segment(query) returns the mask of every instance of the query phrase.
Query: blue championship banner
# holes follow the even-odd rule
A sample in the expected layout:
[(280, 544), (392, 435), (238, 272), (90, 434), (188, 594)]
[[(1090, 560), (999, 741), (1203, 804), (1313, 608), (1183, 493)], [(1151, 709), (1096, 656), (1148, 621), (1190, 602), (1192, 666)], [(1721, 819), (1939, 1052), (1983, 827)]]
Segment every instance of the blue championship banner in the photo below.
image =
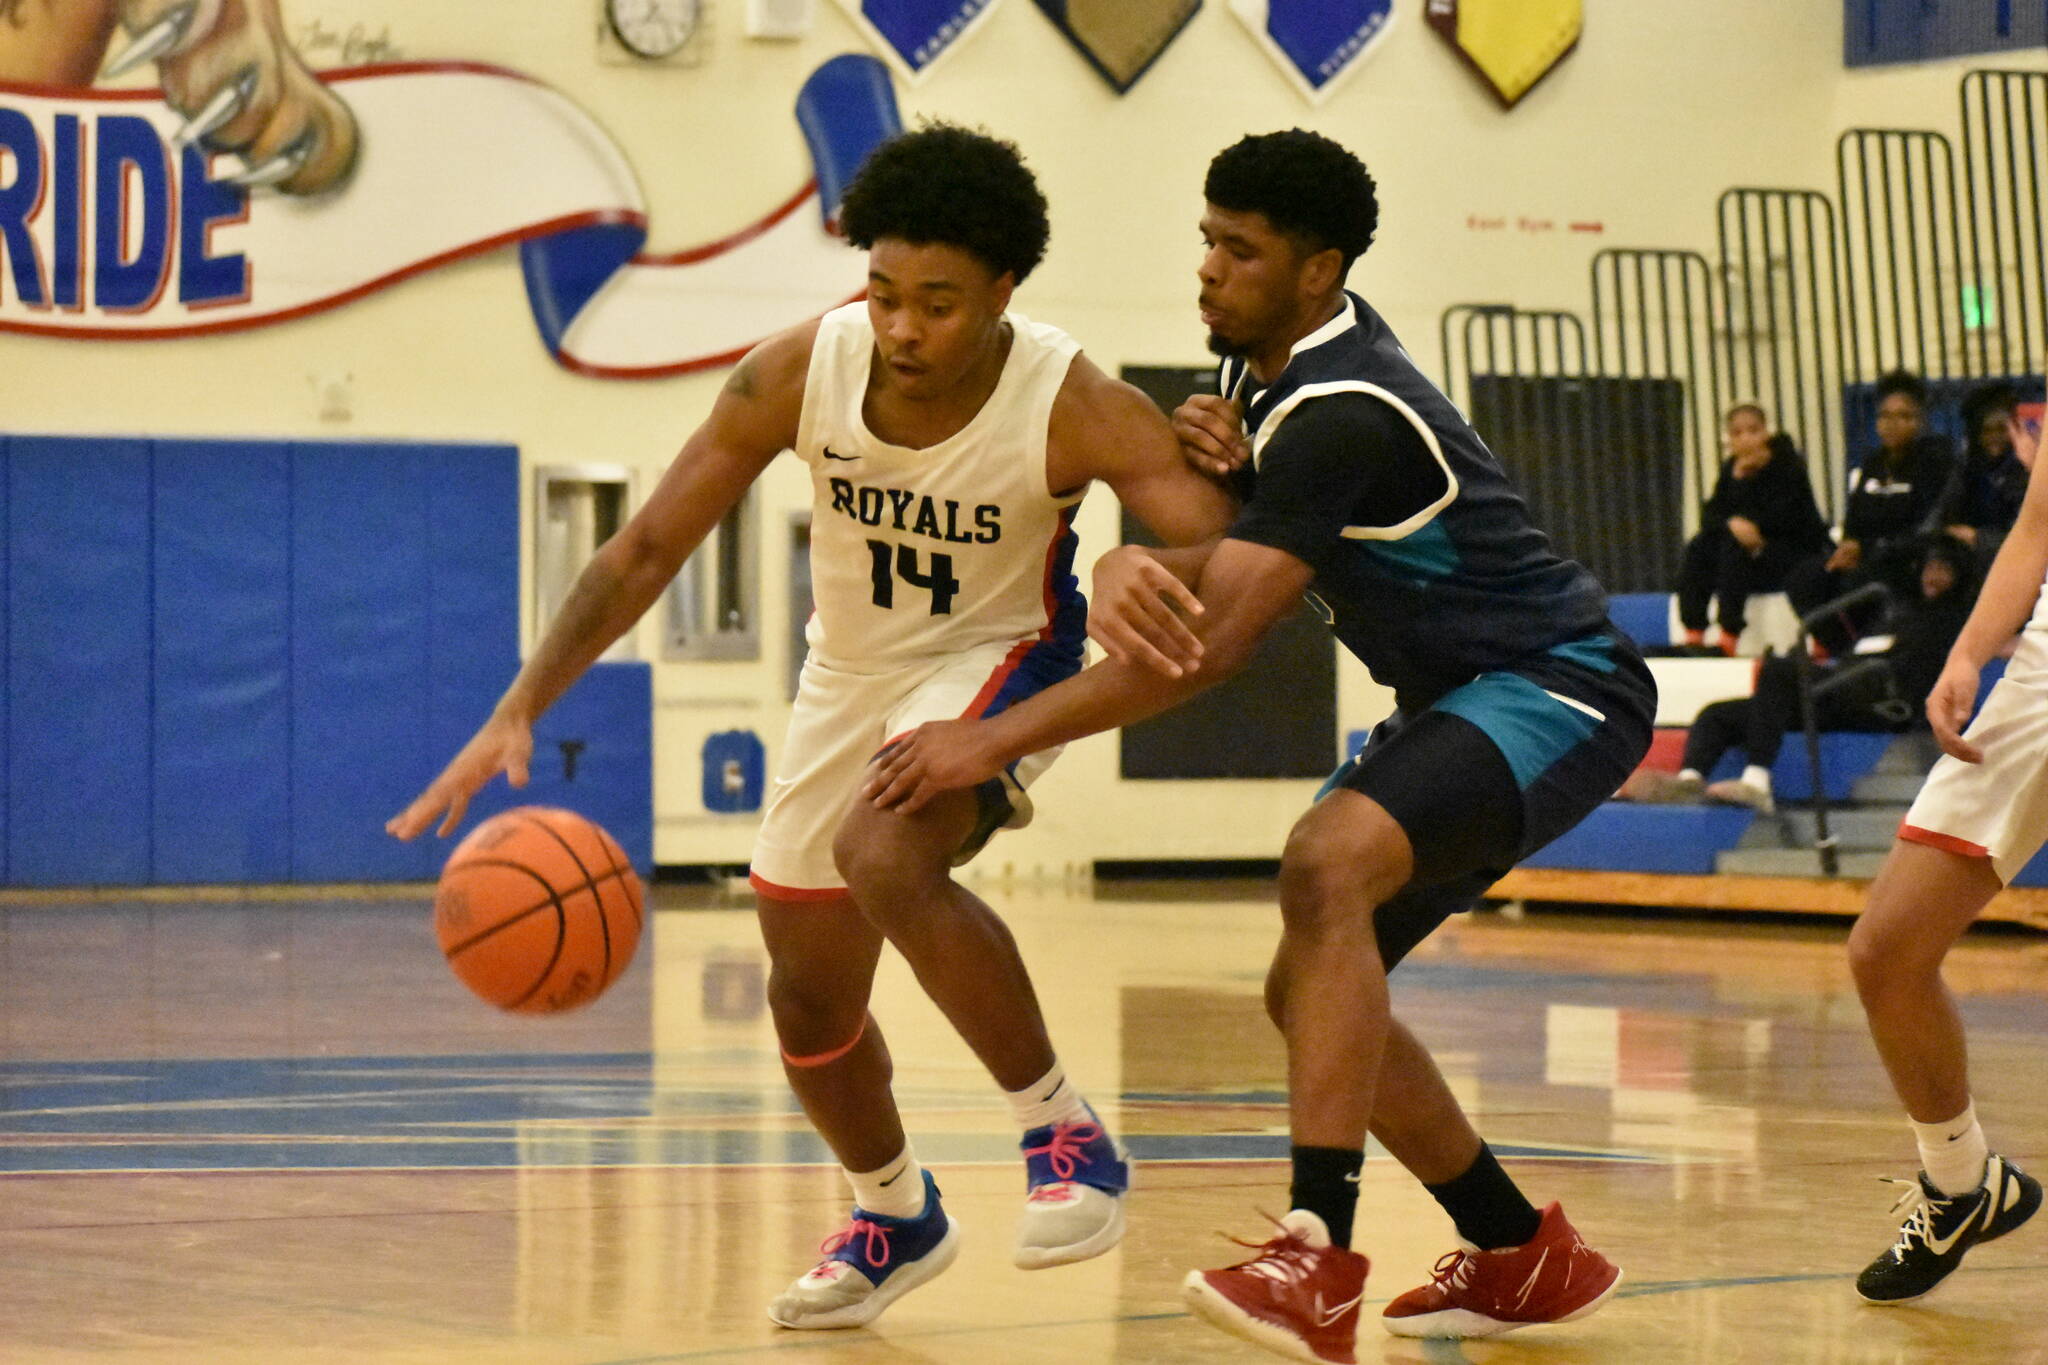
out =
[(1383, 38), (1394, 20), (1393, 0), (1230, 0), (1230, 7), (1300, 93), (1312, 103), (1322, 102)]
[(838, 0), (842, 8), (897, 71), (913, 84), (923, 79), (935, 64), (970, 34), (992, 12), (999, 0)]
[(1120, 94), (1127, 93), (1174, 40), (1201, 7), (1201, 0), (1035, 0), (1036, 4), (1104, 79)]
[(1426, 20), (1482, 78), (1505, 107), (1511, 108), (1575, 48), (1582, 30), (1582, 0), (1427, 0)]
[(647, 254), (647, 210), (632, 170), (604, 130), (557, 92), (512, 70), (466, 63), (402, 63), (329, 71), (319, 77), (360, 126), (363, 151), (345, 185), (313, 198), (259, 192), (235, 176), (235, 161), (197, 146), (158, 92), (0, 85), (0, 332), (108, 340), (170, 339), (270, 325), (325, 311), (452, 262), (518, 245), (531, 308), (544, 343), (563, 367), (602, 377), (655, 377), (731, 364), (764, 337), (862, 295), (865, 263), (834, 234), (831, 220), (846, 182), (873, 148), (901, 127), (887, 72), (873, 57), (845, 55), (820, 66), (798, 94), (797, 111), (816, 176), (760, 219), (721, 239), (676, 253)]

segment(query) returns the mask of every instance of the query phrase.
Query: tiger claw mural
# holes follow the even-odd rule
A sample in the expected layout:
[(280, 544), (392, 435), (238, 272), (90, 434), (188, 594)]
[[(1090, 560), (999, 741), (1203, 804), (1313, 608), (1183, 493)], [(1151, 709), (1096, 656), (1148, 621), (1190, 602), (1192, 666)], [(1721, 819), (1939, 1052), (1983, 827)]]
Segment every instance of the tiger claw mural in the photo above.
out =
[[(650, 255), (645, 202), (631, 167), (603, 129), (562, 95), (515, 71), (466, 62), (396, 62), (313, 73), (286, 40), (277, 0), (0, 0), (0, 332), (102, 340), (165, 340), (276, 324), (334, 308), (451, 262), (515, 246), (541, 341), (565, 369), (606, 378), (662, 377), (730, 364), (760, 339), (861, 294), (862, 263), (832, 231), (840, 190), (870, 150), (901, 127), (888, 73), (875, 58), (849, 55), (828, 60), (802, 86), (795, 110), (816, 174), (766, 215), (695, 249)], [(94, 79), (136, 70), (154, 62), (161, 90), (95, 88)]]
[(0, 0), (0, 79), (81, 90), (154, 62), (166, 104), (184, 118), (175, 140), (238, 156), (243, 166), (232, 179), (244, 188), (269, 187), (294, 195), (317, 195), (346, 183), (355, 158), (359, 134), (353, 114), (307, 67), (286, 39), (277, 0), (75, 0), (60, 6), (48, 0)]

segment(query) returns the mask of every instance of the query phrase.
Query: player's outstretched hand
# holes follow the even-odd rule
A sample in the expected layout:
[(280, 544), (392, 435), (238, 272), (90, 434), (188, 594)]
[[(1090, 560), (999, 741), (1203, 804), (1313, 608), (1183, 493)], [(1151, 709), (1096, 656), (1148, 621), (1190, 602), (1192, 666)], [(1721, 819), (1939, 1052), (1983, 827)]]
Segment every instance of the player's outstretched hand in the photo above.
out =
[(313, 195), (342, 185), (354, 166), (359, 133), (352, 111), (307, 68), (287, 38), (277, 0), (119, 0), (119, 15), (129, 40), (110, 58), (104, 74), (116, 75), (154, 59), (166, 101), (187, 120), (177, 140), (239, 155), (245, 168), (229, 179), (248, 188), (274, 187), (289, 194)]
[(1926, 701), (1926, 713), (1934, 734), (1945, 752), (1966, 763), (1980, 763), (1983, 756), (1980, 750), (1962, 737), (1962, 731), (1969, 721), (1979, 688), (1980, 670), (1966, 661), (1950, 658)]
[(873, 761), (860, 795), (877, 807), (907, 815), (915, 814), (933, 799), (947, 791), (973, 788), (999, 774), (1004, 764), (988, 753), (980, 741), (982, 722), (970, 720), (927, 722), (885, 750)]
[(1205, 610), (1194, 592), (1141, 546), (1125, 545), (1112, 550), (1097, 560), (1093, 572), (1087, 634), (1115, 661), (1143, 665), (1172, 679), (1197, 669), (1204, 646), (1182, 616), (1200, 615)]
[(1239, 467), (1251, 456), (1243, 435), (1241, 416), (1234, 402), (1219, 395), (1197, 394), (1186, 400), (1173, 414), (1173, 429), (1180, 442), (1184, 458), (1199, 471), (1215, 477), (1224, 477)]
[(459, 825), (472, 797), (495, 775), (503, 771), (514, 788), (527, 786), (533, 742), (530, 725), (495, 717), (484, 725), (438, 776), (406, 809), (386, 822), (387, 832), (401, 840), (410, 840), (426, 830), (438, 816), (443, 816), (436, 834), (444, 838)]

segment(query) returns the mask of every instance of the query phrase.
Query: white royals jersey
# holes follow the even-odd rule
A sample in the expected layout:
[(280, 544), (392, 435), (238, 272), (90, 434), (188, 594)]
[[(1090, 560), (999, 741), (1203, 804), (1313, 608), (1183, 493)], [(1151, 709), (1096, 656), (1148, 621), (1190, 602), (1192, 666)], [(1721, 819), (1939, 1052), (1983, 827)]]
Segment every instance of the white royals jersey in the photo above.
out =
[(1085, 631), (1085, 609), (1070, 571), (1075, 541), (1069, 525), (1081, 494), (1055, 498), (1048, 487), (1047, 448), (1050, 413), (1079, 345), (1062, 332), (1009, 313), (1012, 341), (1004, 368), (985, 404), (958, 434), (922, 450), (889, 444), (870, 433), (862, 413), (876, 347), (866, 302), (854, 302), (823, 316), (811, 356), (795, 452), (812, 470), (814, 492), (810, 560), (815, 613), (806, 630), (811, 653), (824, 664), (854, 672), (875, 672), (1004, 640), (1079, 657)]

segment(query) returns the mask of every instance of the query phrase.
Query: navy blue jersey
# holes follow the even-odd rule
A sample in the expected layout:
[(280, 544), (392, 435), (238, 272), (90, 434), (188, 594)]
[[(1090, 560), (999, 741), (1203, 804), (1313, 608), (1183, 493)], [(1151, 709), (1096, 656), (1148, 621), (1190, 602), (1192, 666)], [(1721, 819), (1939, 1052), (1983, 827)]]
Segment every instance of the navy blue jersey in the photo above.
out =
[(1492, 454), (1451, 402), (1417, 369), (1385, 322), (1358, 297), (1347, 293), (1344, 311), (1296, 345), (1279, 377), (1262, 389), (1242, 358), (1223, 363), (1222, 392), (1242, 402), (1253, 456), (1249, 500), (1229, 536), (1285, 550), (1314, 568), (1312, 589), (1338, 638), (1408, 710), (1424, 707), (1482, 673), (1501, 669), (1607, 629), (1605, 592), (1586, 568), (1555, 553)]

